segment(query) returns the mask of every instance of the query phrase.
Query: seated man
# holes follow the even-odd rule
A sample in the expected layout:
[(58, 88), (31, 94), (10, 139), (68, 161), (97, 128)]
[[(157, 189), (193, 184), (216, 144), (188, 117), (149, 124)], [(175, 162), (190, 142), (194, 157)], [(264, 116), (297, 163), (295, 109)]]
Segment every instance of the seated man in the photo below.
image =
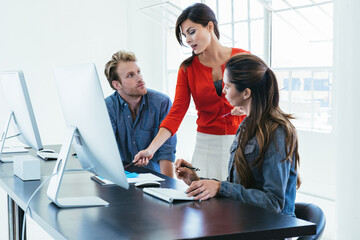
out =
[[(119, 51), (113, 55), (111, 60), (105, 65), (105, 74), (110, 85), (115, 91), (112, 95), (108, 96), (105, 100), (121, 156), (124, 161), (131, 162), (138, 151), (146, 148), (157, 134), (161, 123), (168, 113), (172, 104), (168, 96), (159, 92), (152, 90), (146, 88), (141, 74), (140, 69), (136, 63), (136, 56), (131, 52)], [(175, 159), (175, 155), (177, 139), (175, 135), (166, 141), (164, 145), (158, 150), (146, 167), (171, 177), (173, 176), (173, 163)], [(142, 165), (137, 163), (136, 165)]]

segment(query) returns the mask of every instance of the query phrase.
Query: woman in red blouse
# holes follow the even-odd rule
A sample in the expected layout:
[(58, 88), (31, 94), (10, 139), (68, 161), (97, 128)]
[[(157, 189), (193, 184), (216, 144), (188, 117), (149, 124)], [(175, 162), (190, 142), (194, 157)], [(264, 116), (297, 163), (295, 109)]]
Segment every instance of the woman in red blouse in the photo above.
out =
[(192, 164), (200, 169), (200, 177), (206, 177), (210, 176), (219, 179), (224, 179), (227, 175), (227, 165), (229, 158), (229, 150), (239, 125), (245, 117), (242, 113), (241, 109), (233, 108), (226, 99), (222, 91), (224, 84), (222, 80), (226, 62), (235, 54), (246, 51), (239, 49), (222, 46), (219, 41), (219, 32), (216, 18), (214, 12), (206, 5), (201, 3), (197, 3), (184, 10), (177, 20), (176, 27), (176, 37), (181, 46), (185, 44), (182, 41), (182, 35), (186, 39), (186, 43), (193, 49), (192, 56), (185, 60), (181, 65), (178, 74), (175, 97), (173, 105), (169, 113), (160, 126), (160, 130), (148, 148), (140, 152), (135, 156), (134, 161), (139, 166), (146, 165), (156, 151), (168, 138), (176, 133), (189, 107), (191, 96), (192, 96), (198, 113), (197, 124), (197, 135), (195, 149), (193, 157)]

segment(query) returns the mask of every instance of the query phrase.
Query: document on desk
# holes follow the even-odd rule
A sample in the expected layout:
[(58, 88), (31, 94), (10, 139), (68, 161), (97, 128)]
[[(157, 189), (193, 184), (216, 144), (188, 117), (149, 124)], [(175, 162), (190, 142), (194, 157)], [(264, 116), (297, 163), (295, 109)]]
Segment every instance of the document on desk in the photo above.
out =
[(159, 177), (153, 174), (149, 173), (140, 173), (135, 177), (127, 177), (128, 183), (135, 183), (143, 181), (165, 181), (165, 179)]
[(168, 202), (171, 203), (172, 203), (176, 200), (182, 201), (193, 200), (194, 200), (194, 197), (188, 197), (186, 193), (182, 191), (177, 190), (170, 188), (155, 188), (147, 187), (149, 188), (144, 188), (143, 191), (144, 192), (148, 194)]
[[(159, 177), (153, 174), (149, 173), (143, 173), (137, 174), (139, 173), (135, 173), (127, 172), (126, 170), (126, 174), (128, 183), (135, 183), (143, 181), (165, 181), (165, 179)], [(97, 182), (102, 185), (116, 185), (116, 184), (100, 176), (92, 176), (91, 179)]]

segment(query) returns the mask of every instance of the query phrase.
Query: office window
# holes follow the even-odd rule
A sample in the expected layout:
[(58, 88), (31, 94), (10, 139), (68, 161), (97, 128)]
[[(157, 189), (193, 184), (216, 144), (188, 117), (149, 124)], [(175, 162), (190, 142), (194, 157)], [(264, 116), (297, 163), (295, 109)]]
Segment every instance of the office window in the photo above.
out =
[[(332, 86), (332, 25), (332, 9), (333, 5), (332, 1), (312, 0), (294, 1), (286, 0), (273, 0), (271, 1), (262, 1), (272, 13), (272, 41), (271, 60), (272, 66), (277, 75), (280, 82), (284, 82), (287, 86), (282, 92), (281, 105), (296, 116), (297, 118), (294, 122), (298, 129), (331, 132), (332, 128), (331, 120), (332, 112), (331, 96)], [(291, 88), (287, 87), (291, 84)]]
[[(217, 17), (220, 33), (220, 41), (224, 46), (242, 48), (264, 59), (272, 68), (278, 77), (279, 85), (284, 85), (281, 89), (281, 106), (285, 108), (284, 110), (294, 114), (297, 118), (294, 122), (297, 128), (304, 130), (328, 132), (332, 131), (332, 104), (331, 100), (332, 82), (332, 66), (333, 24), (332, 20), (333, 2), (328, 0), (259, 0), (255, 1), (245, 0), (205, 0), (201, 1), (173, 0), (159, 3), (140, 9), (145, 14), (157, 22), (164, 26), (165, 31), (164, 46), (166, 46), (166, 58), (164, 62), (165, 76), (163, 91), (173, 99), (175, 94), (175, 89), (178, 69), (182, 61), (191, 55), (191, 49), (187, 47), (180, 47), (176, 40), (174, 27), (177, 18), (183, 9), (196, 2), (203, 2), (213, 9)], [(196, 113), (192, 102), (189, 112)]]

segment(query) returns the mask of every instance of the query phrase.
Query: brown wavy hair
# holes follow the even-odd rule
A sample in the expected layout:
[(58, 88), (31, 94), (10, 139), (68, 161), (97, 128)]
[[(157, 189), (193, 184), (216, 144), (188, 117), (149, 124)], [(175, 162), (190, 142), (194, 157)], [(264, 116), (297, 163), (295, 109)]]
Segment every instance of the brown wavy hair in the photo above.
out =
[[(218, 27), (218, 23), (216, 19), (215, 14), (210, 7), (209, 8), (206, 4), (200, 3), (196, 3), (186, 8), (179, 16), (176, 23), (175, 28), (175, 33), (177, 40), (178, 41), (180, 45), (185, 46), (182, 40), (181, 24), (186, 20), (188, 19), (195, 23), (200, 24), (205, 27), (207, 26), (210, 21), (213, 22), (214, 26), (214, 32), (218, 39), (220, 38), (220, 35)], [(184, 60), (181, 65), (182, 67), (186, 68), (192, 63), (193, 59), (196, 55), (193, 51), (192, 56)]]
[[(297, 170), (300, 163), (300, 159), (298, 151), (298, 142), (296, 130), (290, 120), (294, 118), (291, 114), (284, 113), (279, 106), (279, 91), (276, 77), (272, 70), (267, 66), (263, 60), (256, 56), (251, 54), (241, 53), (230, 58), (226, 65), (227, 74), (229, 81), (235, 85), (236, 89), (240, 92), (248, 88), (251, 90), (251, 111), (241, 126), (241, 133), (239, 136), (239, 145), (234, 157), (234, 163), (236, 170), (239, 175), (242, 184), (245, 188), (249, 188), (253, 187), (253, 179), (250, 167), (252, 166), (258, 169), (262, 169), (265, 153), (273, 134), (278, 127), (284, 129), (286, 135), (285, 144), (286, 157), (281, 161), (295, 161), (295, 170)], [(246, 144), (255, 136), (259, 146), (259, 154), (251, 165), (247, 163), (244, 152)], [(302, 184), (298, 173), (297, 184), (297, 189)]]
[(121, 80), (116, 71), (117, 66), (118, 66), (120, 61), (126, 62), (133, 61), (137, 61), (135, 54), (133, 52), (129, 52), (121, 50), (113, 54), (111, 60), (108, 61), (105, 66), (104, 73), (108, 81), (111, 88), (115, 90), (117, 90), (113, 87), (112, 82), (115, 81), (119, 81), (121, 84)]

